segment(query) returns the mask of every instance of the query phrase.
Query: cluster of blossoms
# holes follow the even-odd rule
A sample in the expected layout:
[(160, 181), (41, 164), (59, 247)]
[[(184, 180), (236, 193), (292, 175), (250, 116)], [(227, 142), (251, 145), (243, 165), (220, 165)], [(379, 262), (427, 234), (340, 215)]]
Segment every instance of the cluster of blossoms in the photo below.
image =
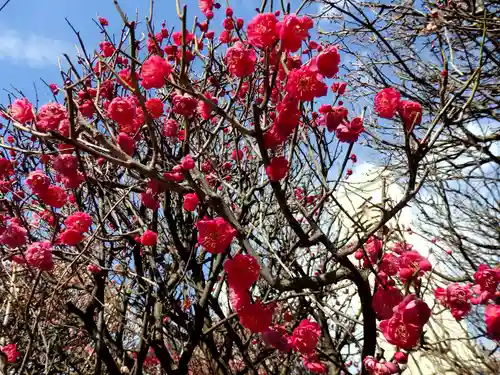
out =
[(227, 260), (224, 264), (224, 269), (227, 274), (227, 280), (230, 290), (230, 297), (231, 305), (238, 315), (241, 324), (253, 333), (260, 333), (265, 344), (283, 352), (294, 350), (302, 356), (304, 365), (309, 371), (317, 373), (324, 373), (328, 370), (325, 365), (321, 363), (315, 351), (321, 332), (321, 328), (317, 323), (307, 319), (302, 320), (290, 336), (284, 326), (276, 325), (272, 326), (273, 315), (275, 308), (274, 304), (265, 305), (258, 299), (252, 303), (249, 290), (254, 282), (258, 281), (260, 266), (255, 258), (249, 255), (238, 254), (232, 259)]
[(40, 170), (35, 171), (31, 172), (26, 180), (26, 184), (30, 187), (33, 193), (44, 203), (54, 208), (61, 208), (66, 204), (68, 200), (68, 196), (65, 190), (59, 186), (51, 184), (51, 180), (44, 172)]
[[(386, 288), (380, 288), (375, 294), (373, 300), (373, 308), (380, 322), (379, 327), (385, 338), (389, 343), (403, 349), (409, 350), (416, 346), (421, 336), (423, 330), (423, 326), (428, 322), (431, 314), (431, 310), (425, 302), (419, 299), (413, 294), (407, 295), (405, 298), (398, 289), (390, 286)], [(394, 362), (377, 361), (372, 357), (366, 357), (364, 360), (364, 366), (372, 375), (389, 375), (399, 372), (399, 367)], [(407, 358), (407, 354), (403, 352), (397, 352), (393, 360), (399, 363), (406, 363)]]
[(158, 238), (158, 234), (155, 232), (148, 229), (140, 236), (139, 241), (143, 246), (154, 246), (157, 244)]
[(27, 230), (23, 226), (21, 221), (17, 218), (12, 218), (0, 216), (0, 244), (8, 247), (13, 249), (22, 246), (26, 244), (27, 240)]
[(92, 218), (87, 213), (81, 212), (76, 212), (69, 216), (68, 216), (64, 222), (66, 228), (59, 236), (59, 242), (65, 245), (73, 246), (81, 242), (84, 238), (84, 233), (87, 232), (92, 224)]
[[(164, 24), (157, 34), (148, 36), (147, 44), (148, 56), (141, 65), (140, 72), (132, 72), (129, 61), (118, 53), (112, 41), (104, 40), (99, 45), (100, 59), (93, 68), (95, 75), (102, 78), (98, 89), (91, 87), (92, 81), (90, 77), (83, 81), (83, 88), (77, 92), (77, 107), (82, 117), (92, 119), (96, 112), (99, 98), (104, 109), (103, 113), (117, 124), (116, 144), (124, 153), (133, 156), (137, 148), (137, 142), (142, 139), (141, 128), (146, 122), (163, 118), (163, 135), (170, 141), (184, 141), (184, 131), (174, 115), (181, 116), (192, 120), (196, 117), (214, 122), (213, 110), (217, 105), (217, 92), (219, 85), (215, 77), (210, 77), (211, 88), (203, 93), (203, 99), (174, 91), (169, 98), (150, 97), (140, 100), (137, 92), (138, 85), (147, 90), (161, 88), (168, 84), (175, 67), (170, 63), (190, 62), (195, 58), (194, 49), (203, 50), (204, 40), (213, 38), (213, 32), (208, 30), (208, 22), (197, 24), (203, 33), (200, 40), (190, 32), (174, 32), (171, 39), (172, 43), (162, 47), (162, 43), (170, 36)], [(339, 72), (340, 56), (337, 47), (320, 45), (311, 40), (304, 51), (317, 53), (304, 65), (298, 56), (293, 56), (310, 37), (309, 31), (313, 26), (312, 20), (306, 16), (300, 17), (294, 14), (285, 15), (282, 20), (278, 20), (279, 12), (259, 14), (252, 19), (247, 28), (247, 41), (243, 41), (234, 35), (234, 31), (243, 28), (243, 19), (234, 19), (232, 9), (227, 7), (222, 42), (228, 44), (224, 61), (228, 70), (234, 76), (242, 79), (251, 76), (263, 60), (258, 59), (257, 50), (269, 54), (271, 69), (278, 69), (278, 78), (270, 99), (275, 105), (276, 112), (270, 111), (269, 118), (273, 121), (272, 125), (263, 135), (266, 147), (274, 150), (288, 138), (301, 122), (301, 102), (324, 96), (329, 89), (323, 78), (335, 78)], [(33, 121), (38, 131), (54, 132), (68, 138), (71, 128), (66, 107), (55, 102), (43, 105), (36, 114), (32, 105), (26, 98), (15, 100), (7, 114), (22, 125)], [(340, 106), (325, 105), (319, 110), (322, 115), (320, 122), (331, 132), (335, 132), (340, 142), (355, 142), (363, 130), (362, 118), (347, 119), (347, 110)], [(78, 187), (84, 180), (83, 174), (78, 171), (76, 158), (66, 153), (53, 159), (53, 167), (57, 171), (56, 182), (62, 182), (68, 190)], [(35, 192), (46, 204), (59, 208), (68, 197), (63, 188), (51, 184)], [(265, 167), (270, 181), (279, 181), (287, 175), (289, 168), (288, 162), (284, 156), (274, 156)], [(149, 187), (147, 191), (141, 194), (142, 201), (147, 208), (155, 209), (159, 208), (158, 193)], [(212, 1), (200, 2), (200, 8), (209, 21), (213, 16), (213, 10), (220, 6)], [(170, 181), (183, 182), (182, 168), (177, 166), (171, 171), (165, 172), (163, 177)], [(193, 212), (199, 201), (195, 195), (187, 195), (185, 209)], [(243, 99), (250, 88), (246, 80), (236, 94), (239, 99)], [(345, 84), (337, 82), (332, 85), (332, 90), (340, 95), (345, 91)], [(111, 65), (115, 65), (120, 71), (112, 78), (105, 79)], [(217, 183), (213, 174), (207, 174), (206, 179), (210, 186)], [(164, 102), (171, 102), (171, 112), (164, 112)], [(258, 89), (259, 95), (267, 96), (262, 82)], [(121, 87), (126, 94), (118, 97), (116, 87)], [(56, 96), (59, 90), (53, 83), (50, 88)], [(286, 62), (286, 68), (280, 63), (282, 55)], [(107, 26), (107, 21), (102, 17), (101, 26)], [(104, 158), (99, 158), (98, 165), (104, 164)], [(257, 104), (264, 99), (258, 96)]]
[(368, 356), (364, 358), (363, 363), (365, 367), (369, 372), (370, 374), (375, 375), (391, 375), (397, 373), (399, 370), (398, 366), (392, 362), (388, 362), (383, 360), (378, 361), (372, 356)]
[(52, 255), (52, 244), (48, 241), (44, 241), (40, 242), (35, 242), (28, 246), (25, 254), (26, 262), (31, 266), (37, 268), (41, 270), (49, 271), (53, 269), (54, 265)]
[[(17, 255), (12, 255), (11, 260), (19, 264), (24, 264), (26, 263), (31, 266), (43, 270), (49, 270), (53, 269), (52, 250), (51, 243), (47, 241), (35, 242), (28, 246), (23, 256)], [(15, 249), (26, 245), (28, 240), (28, 232), (23, 226), (21, 221), (17, 218), (7, 218), (0, 215), (0, 245), (4, 245), (11, 249)]]
[(198, 244), (202, 246), (208, 253), (217, 254), (224, 252), (229, 246), (237, 234), (237, 231), (227, 222), (221, 217), (218, 217), (214, 219), (204, 218), (197, 221), (196, 226), (198, 233)]
[(407, 296), (398, 304), (393, 309), (393, 313), (391, 317), (381, 321), (379, 327), (388, 342), (404, 349), (410, 349), (416, 345), (421, 335), (423, 327), (429, 319), (431, 314), (431, 310), (426, 303), (416, 297), (412, 294)]
[[(372, 236), (362, 249), (357, 250), (355, 255), (357, 259), (363, 260), (363, 268), (377, 267), (376, 290), (372, 302), (372, 306), (378, 320), (380, 320), (379, 328), (389, 343), (403, 349), (409, 350), (417, 345), (423, 331), (423, 327), (428, 321), (431, 315), (431, 310), (428, 305), (414, 294), (403, 295), (401, 291), (395, 286), (395, 282), (392, 277), (397, 276), (403, 284), (414, 283), (419, 286), (421, 276), (427, 271), (431, 270), (431, 263), (409, 244), (398, 242), (394, 243), (390, 251), (386, 251), (380, 258), (383, 243), (378, 239)], [(373, 375), (387, 375), (395, 373), (399, 370), (398, 366), (392, 362), (378, 361), (371, 357), (366, 357), (364, 361), (365, 368)], [(404, 363), (406, 354), (400, 351), (395, 362)]]
[[(276, 103), (276, 113), (269, 114), (274, 123), (264, 135), (264, 142), (267, 148), (274, 149), (283, 143), (299, 124), (301, 115), (300, 106), (300, 101), (311, 101), (327, 94), (328, 88), (322, 78), (334, 78), (339, 70), (340, 56), (338, 50), (335, 46), (322, 47), (313, 41), (309, 42), (309, 50), (317, 50), (318, 54), (305, 64), (301, 63), (300, 58), (288, 54), (297, 51), (309, 36), (308, 30), (312, 27), (312, 21), (308, 16), (300, 17), (293, 14), (287, 15), (280, 22), (275, 13), (266, 13), (255, 16), (248, 25), (247, 31), (249, 47), (239, 41), (227, 49), (225, 60), (229, 72), (239, 78), (244, 78), (253, 74), (256, 68), (256, 52), (252, 47), (265, 51), (270, 51), (271, 66), (277, 66), (279, 79), (272, 91), (271, 101)], [(357, 117), (351, 121), (347, 121), (348, 110), (342, 106), (323, 105), (320, 110), (322, 117), (319, 123), (323, 125), (331, 132), (335, 132), (340, 142), (355, 142), (364, 129), (362, 119)], [(286, 54), (286, 63), (287, 73), (279, 62), (278, 51)], [(343, 93), (345, 86), (335, 82), (331, 89), (336, 92)], [(280, 100), (280, 92), (286, 92), (285, 96)], [(275, 49), (279, 41), (279, 50)]]
[(363, 269), (373, 267), (378, 264), (379, 277), (396, 276), (396, 274), (403, 283), (411, 279), (417, 280), (421, 276), (432, 269), (430, 262), (417, 251), (413, 249), (411, 245), (404, 243), (396, 242), (392, 247), (391, 251), (386, 251), (378, 261), (382, 250), (382, 241), (372, 236), (366, 243), (363, 249), (358, 249), (355, 253), (355, 258), (363, 261), (362, 265)]
[(474, 275), (474, 284), (467, 284), (453, 283), (444, 288), (439, 287), (434, 292), (436, 299), (444, 306), (449, 309), (451, 313), (456, 320), (460, 320), (467, 316), (471, 310), (473, 304), (479, 304), (486, 305), (484, 316), (488, 335), (493, 339), (500, 340), (500, 306), (494, 302), (500, 297), (500, 291), (497, 289), (500, 284), (500, 267), (492, 268), (482, 263)]
[[(398, 242), (394, 244), (391, 250), (386, 252), (380, 257), (382, 249), (382, 242), (375, 238), (370, 238), (363, 249), (359, 249), (355, 254), (356, 258), (363, 261), (363, 268), (377, 267), (377, 289), (373, 297), (373, 308), (377, 317), (381, 321), (379, 327), (388, 342), (401, 348), (409, 350), (416, 346), (422, 333), (422, 329), (430, 317), (431, 311), (427, 304), (412, 294), (405, 296), (395, 285), (395, 281), (390, 278), (396, 275), (402, 283), (412, 282), (419, 286), (421, 276), (432, 268), (428, 260), (421, 255), (408, 244)], [(474, 275), (475, 284), (463, 284), (455, 283), (448, 285), (446, 289), (438, 287), (435, 291), (435, 297), (444, 306), (449, 308), (455, 319), (459, 320), (465, 317), (471, 309), (472, 304), (486, 304), (485, 319), (488, 335), (495, 340), (500, 338), (500, 306), (490, 302), (499, 296), (498, 287), (500, 283), (500, 269), (481, 265)], [(394, 363), (377, 361), (371, 357), (367, 357), (364, 362), (365, 368), (373, 374), (392, 374), (398, 371), (397, 367)], [(401, 357), (406, 354), (399, 351)], [(396, 362), (403, 363), (396, 358)]]
[(407, 132), (410, 134), (416, 125), (420, 124), (422, 117), (422, 108), (420, 103), (412, 101), (402, 100), (399, 91), (394, 88), (389, 87), (381, 90), (375, 97), (374, 102), (374, 108), (376, 113), (382, 118), (391, 119), (395, 116), (396, 112), (398, 113), (404, 125)]
[[(42, 105), (35, 116), (32, 105), (25, 97), (14, 101), (10, 107), (6, 116), (23, 125), (32, 122), (36, 129), (43, 132), (55, 132), (65, 137), (69, 137), (71, 127), (66, 108), (63, 105), (53, 102)], [(85, 180), (84, 176), (78, 169), (78, 161), (75, 155), (70, 155), (73, 149), (71, 145), (59, 144), (60, 155), (56, 157), (52, 158), (52, 166), (56, 172), (55, 181), (63, 183), (66, 189), (75, 189)], [(44, 203), (55, 208), (61, 208), (67, 200), (68, 197), (64, 189), (56, 185), (51, 184), (50, 179), (43, 172), (38, 170), (31, 173), (26, 182), (32, 189), (33, 193), (39, 197)], [(96, 96), (96, 90), (89, 88), (88, 92), (78, 91), (78, 99), (90, 95)], [(46, 155), (42, 155), (40, 159), (42, 163), (49, 161), (50, 157)], [(88, 99), (87, 107), (94, 108), (92, 101)], [(86, 112), (82, 109), (86, 107), (82, 105), (79, 109), (83, 116)]]

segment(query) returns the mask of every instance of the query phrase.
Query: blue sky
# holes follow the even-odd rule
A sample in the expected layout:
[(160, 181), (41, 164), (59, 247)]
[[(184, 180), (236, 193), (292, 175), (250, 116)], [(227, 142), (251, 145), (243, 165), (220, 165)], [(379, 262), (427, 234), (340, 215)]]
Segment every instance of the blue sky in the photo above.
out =
[[(49, 83), (60, 81), (57, 58), (63, 52), (74, 54), (76, 38), (65, 21), (65, 17), (69, 19), (76, 29), (81, 32), (82, 37), (89, 49), (96, 47), (101, 39), (99, 31), (92, 19), (96, 19), (97, 15), (105, 16), (110, 22), (109, 31), (119, 32), (121, 23), (112, 0), (12, 0), (0, 14), (0, 103), (6, 103), (8, 94), (3, 90), (12, 86), (21, 90), (31, 99), (34, 95), (33, 82), (37, 85), (39, 97), (42, 102), (50, 100), (51, 96), (40, 80), (41, 77)], [(166, 20), (170, 27), (179, 25), (175, 12), (175, 0), (155, 0), (156, 27), (159, 28), (162, 20)], [(234, 0), (229, 3), (233, 6), (236, 15), (249, 20), (255, 13), (254, 8), (260, 5), (261, 0)], [(120, 5), (130, 15), (135, 15), (135, 9), (139, 9), (139, 16), (142, 21), (148, 13), (150, 0), (121, 0)], [(193, 15), (199, 15), (198, 0), (185, 0), (180, 2), (188, 5), (188, 19), (192, 25)], [(223, 16), (223, 12), (219, 11), (215, 13), (218, 19)], [(293, 5), (299, 2), (294, 0)]]

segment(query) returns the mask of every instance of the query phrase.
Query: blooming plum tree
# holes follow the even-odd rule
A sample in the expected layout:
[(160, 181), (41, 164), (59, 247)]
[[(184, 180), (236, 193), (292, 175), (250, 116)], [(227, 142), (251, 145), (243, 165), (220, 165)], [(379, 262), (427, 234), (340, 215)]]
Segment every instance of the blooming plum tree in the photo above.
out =
[[(61, 71), (61, 83), (49, 86), (55, 101), (39, 105), (34, 99), (19, 97), (2, 107), (4, 138), (0, 163), (2, 213), (0, 219), (2, 323), (0, 352), (8, 374), (42, 373), (109, 374), (270, 374), (328, 373), (394, 374), (404, 370), (409, 355), (427, 344), (426, 326), (434, 309), (425, 300), (427, 281), (433, 277), (433, 264), (421, 249), (414, 248), (388, 227), (425, 184), (429, 171), (422, 163), (441, 137), (441, 130), (432, 127), (422, 143), (415, 136), (427, 122), (440, 122), (440, 115), (430, 118), (419, 101), (388, 85), (369, 100), (377, 116), (397, 123), (391, 133), (405, 155), (405, 192), (399, 201), (376, 206), (383, 214), (369, 226), (339, 200), (342, 192), (355, 188), (348, 179), (363, 150), (362, 142), (369, 131), (366, 110), (356, 109), (356, 103), (344, 103), (347, 83), (339, 81), (344, 48), (318, 39), (313, 19), (289, 8), (279, 11), (265, 1), (246, 25), (236, 10), (210, 0), (198, 1), (204, 20), (196, 19), (194, 29), (187, 29), (187, 7), (177, 2), (178, 23), (170, 30), (147, 17), (144, 22), (133, 21), (114, 0), (123, 23), (120, 35), (112, 36), (113, 25), (101, 15), (97, 23), (103, 39), (91, 54), (78, 35), (82, 50), (75, 63), (67, 58), (67, 69)], [(484, 305), (485, 336), (498, 341), (500, 318), (497, 304), (500, 269), (482, 264), (468, 283), (456, 283), (435, 291), (436, 300), (458, 320), (467, 316), (473, 304)], [(393, 346), (397, 352), (392, 358), (376, 352), (381, 340)]]

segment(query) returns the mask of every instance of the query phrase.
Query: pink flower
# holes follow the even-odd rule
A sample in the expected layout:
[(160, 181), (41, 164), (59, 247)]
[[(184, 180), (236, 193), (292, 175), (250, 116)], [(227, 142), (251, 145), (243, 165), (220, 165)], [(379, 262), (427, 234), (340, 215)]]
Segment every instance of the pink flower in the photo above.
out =
[(244, 156), (244, 152), (241, 150), (233, 150), (231, 155), (231, 159), (235, 161), (242, 160)]
[(340, 142), (353, 143), (357, 141), (360, 135), (364, 130), (363, 121), (360, 117), (356, 117), (350, 122), (344, 122), (339, 125), (336, 130), (336, 135)]
[(172, 119), (165, 119), (165, 122), (163, 128), (163, 135), (167, 137), (176, 137), (178, 134), (179, 125), (178, 122)]
[(246, 48), (241, 42), (236, 42), (232, 47), (228, 48), (225, 58), (225, 62), (227, 66), (230, 73), (236, 77), (241, 78), (246, 77), (250, 75), (254, 72), (256, 63), (256, 51), (250, 48)]
[(48, 85), (50, 86), (49, 87), (51, 91), (54, 94), (52, 95), (57, 95), (59, 93), (59, 89), (57, 85), (58, 84), (52, 83)]
[(292, 337), (292, 342), (294, 349), (303, 354), (308, 354), (313, 353), (318, 341), (321, 334), (321, 328), (318, 323), (312, 321), (308, 319), (303, 319), (298, 326), (294, 329)]
[(98, 265), (94, 264), (90, 264), (87, 266), (87, 270), (91, 273), (97, 274), (101, 272), (102, 272), (102, 268)]
[[(79, 187), (81, 183), (85, 181), (85, 177), (82, 173), (78, 171), (71, 175), (60, 175), (55, 177), (61, 177), (61, 181), (67, 189), (75, 189)], [(73, 203), (75, 202), (70, 202)]]
[(316, 58), (316, 65), (319, 73), (325, 77), (332, 78), (336, 76), (339, 70), (340, 56), (336, 47), (330, 46), (323, 50)]
[(230, 289), (229, 292), (229, 300), (232, 307), (234, 311), (239, 312), (246, 306), (250, 304), (250, 296), (248, 292), (248, 291)]
[(152, 55), (146, 60), (144, 62), (141, 69), (142, 86), (146, 89), (157, 88), (162, 88), (165, 84), (165, 79), (172, 73), (172, 68), (170, 64), (163, 58), (157, 55)]
[(398, 314), (396, 314), (388, 320), (381, 321), (379, 327), (387, 341), (391, 344), (398, 346), (404, 349), (409, 349), (416, 345), (420, 337), (421, 332), (421, 328), (415, 325), (411, 324), (406, 324)]
[(10, 109), (10, 114), (14, 120), (22, 124), (34, 120), (34, 116), (32, 104), (25, 98), (20, 99), (16, 99), (13, 103)]
[(198, 101), (192, 97), (186, 94), (182, 95), (175, 95), (172, 100), (173, 104), (173, 112), (180, 115), (187, 117), (191, 117), (196, 114), (198, 103)]
[(347, 119), (348, 111), (345, 107), (341, 106), (337, 106), (333, 107), (330, 105), (325, 105), (325, 104), (320, 107), (318, 111), (323, 115), (319, 120), (320, 125), (326, 126), (329, 132), (333, 132), (336, 131), (337, 127), (343, 122)]
[(198, 103), (197, 109), (198, 113), (204, 121), (205, 120), (209, 120), (212, 116), (213, 109), (216, 107), (217, 103), (217, 98), (210, 93), (208, 92), (204, 94), (204, 97), (209, 100), (210, 103), (207, 103), (201, 99)]
[(382, 241), (372, 236), (367, 241), (364, 246), (364, 253), (362, 249), (359, 249), (357, 252), (359, 255), (360, 253), (363, 260), (363, 268), (368, 268), (376, 264), (380, 252), (382, 248)]
[(134, 76), (137, 81), (139, 80), (139, 76), (136, 71), (133, 76), (130, 68), (128, 67), (123, 69), (118, 72), (118, 76), (116, 81), (125, 88), (129, 89), (133, 88), (133, 82), (132, 78)]
[(125, 97), (117, 97), (112, 100), (107, 109), (107, 114), (109, 118), (117, 122), (121, 126), (125, 126), (129, 125), (133, 123), (136, 117), (137, 108), (135, 102), (131, 98)]
[(0, 177), (7, 177), (12, 174), (13, 174), (14, 170), (13, 169), (14, 167), (13, 162), (5, 158), (0, 158)]
[(101, 83), (101, 86), (99, 95), (104, 98), (108, 100), (112, 99), (114, 95), (114, 82), (111, 80), (106, 80)]
[(191, 211), (189, 212), (195, 211), (199, 203), (199, 199), (196, 193), (189, 193), (184, 195), (184, 201), (183, 206), (186, 211)]
[(63, 105), (56, 103), (49, 103), (42, 106), (39, 111), (37, 118), (37, 129), (44, 131), (54, 131), (58, 129), (59, 124), (63, 119), (67, 118), (67, 113), (66, 109)]
[(26, 184), (30, 187), (33, 192), (34, 193), (38, 195), (39, 194), (44, 192), (48, 188), (50, 184), (50, 180), (48, 176), (42, 171), (41, 170), (38, 170), (31, 172), (26, 180)]
[(303, 358), (304, 367), (313, 373), (326, 373), (328, 370), (326, 365), (320, 361), (317, 355), (315, 354), (307, 354), (309, 355), (304, 355)]
[(399, 102), (398, 112), (400, 116), (403, 121), (405, 128), (407, 132), (411, 132), (415, 126), (421, 123), (422, 117), (422, 109), (421, 105), (417, 102), (407, 101), (403, 100)]
[(10, 248), (14, 248), (22, 246), (27, 243), (27, 230), (21, 226), (21, 222), (16, 219), (8, 219), (5, 224), (0, 223), (0, 244), (7, 246)]
[(491, 304), (486, 307), (485, 312), (485, 321), (487, 329), (487, 332), (490, 337), (495, 340), (500, 340), (500, 305)]
[(397, 373), (399, 369), (397, 365), (391, 362), (382, 361), (378, 361), (372, 356), (368, 356), (363, 359), (363, 363), (365, 367), (371, 375), (391, 375)]
[(146, 101), (145, 106), (148, 113), (151, 117), (155, 119), (161, 117), (163, 114), (163, 104), (160, 98), (151, 98), (150, 99)]
[(386, 289), (380, 287), (373, 296), (372, 305), (378, 319), (381, 320), (390, 319), (393, 314), (393, 308), (399, 304), (404, 298), (400, 290), (399, 289), (390, 287)]
[[(87, 99), (82, 101), (80, 105), (79, 104), (78, 109), (82, 116), (83, 116), (90, 119), (92, 118), (95, 112), (95, 108), (93, 103), (91, 99)], [(58, 131), (61, 127), (61, 123), (66, 120), (62, 120), (58, 127)]]
[(379, 265), (379, 271), (381, 271), (385, 273), (390, 276), (392, 276), (396, 275), (400, 267), (399, 262), (399, 257), (398, 257), (393, 254), (388, 252), (383, 255)]
[(453, 316), (457, 321), (462, 319), (470, 312), (471, 308), (470, 299), (472, 295), (470, 291), (470, 285), (462, 285), (455, 283), (448, 285), (446, 289), (441, 288), (437, 288), (434, 293), (437, 300), (444, 306), (450, 309)]
[(69, 229), (72, 229), (78, 232), (82, 233), (87, 232), (92, 224), (92, 218), (87, 213), (83, 212), (75, 212), (67, 218), (64, 222), (65, 226)]
[(11, 363), (16, 362), (17, 358), (19, 357), (21, 353), (17, 351), (17, 347), (15, 343), (14, 343), (3, 346), (0, 346), (0, 351), (4, 353), (5, 354), (7, 358), (7, 362)]
[(429, 319), (431, 314), (431, 310), (425, 302), (419, 299), (413, 294), (412, 294), (405, 297), (403, 301), (393, 308), (394, 314), (398, 314), (402, 319), (405, 324), (410, 324), (415, 325), (419, 327), (423, 327), (427, 323)]
[[(182, 31), (177, 31), (172, 34), (172, 38), (177, 46), (181, 46), (182, 44)], [(188, 45), (194, 40), (194, 35), (188, 31), (186, 29), (185, 38), (185, 44)]]
[(259, 333), (265, 331), (270, 325), (272, 321), (273, 311), (272, 307), (263, 305), (258, 299), (255, 303), (248, 304), (244, 305), (242, 309), (238, 312), (238, 316), (241, 324), (250, 331), (254, 333)]
[(405, 281), (414, 276), (418, 277), (424, 273), (432, 269), (430, 262), (416, 251), (405, 251), (399, 258), (399, 268), (398, 275), (401, 280)]
[(281, 42), (281, 46), (284, 51), (295, 52), (300, 49), (302, 42), (309, 37), (309, 29), (313, 28), (313, 23), (310, 17), (304, 16), (299, 18), (295, 14), (285, 15), (285, 16), (283, 21), (277, 24), (277, 28)]
[(273, 126), (282, 137), (288, 137), (295, 129), (299, 125), (301, 113), (299, 107), (299, 102), (294, 98), (287, 96), (276, 106), (278, 113)]
[(225, 251), (237, 234), (237, 231), (221, 217), (218, 217), (214, 219), (201, 219), (196, 224), (198, 231), (198, 243), (207, 251), (213, 254), (221, 253)]
[(271, 181), (276, 182), (284, 178), (288, 172), (289, 168), (289, 164), (287, 159), (283, 156), (279, 156), (272, 159), (269, 164), (265, 169), (268, 176)]
[(219, 37), (219, 41), (224, 44), (229, 44), (232, 38), (231, 32), (227, 30), (223, 30), (220, 34)]
[(55, 171), (59, 173), (64, 176), (73, 176), (77, 174), (78, 170), (78, 160), (76, 156), (69, 154), (60, 154), (53, 160), (52, 165)]
[(277, 22), (276, 16), (272, 13), (260, 13), (253, 18), (250, 22), (247, 27), (248, 42), (253, 46), (262, 49), (266, 49), (270, 48), (275, 44), (278, 39)]
[(55, 208), (60, 208), (64, 206), (68, 201), (68, 197), (64, 189), (58, 186), (52, 185), (47, 188), (43, 193), (39, 194), (40, 199), (46, 204)]
[(227, 273), (228, 283), (230, 288), (237, 291), (241, 291), (248, 290), (254, 282), (256, 282), (259, 276), (260, 267), (256, 259), (252, 256), (248, 255), (238, 254), (232, 259), (225, 260), (224, 269)]
[(54, 266), (52, 256), (52, 247), (50, 241), (45, 241), (41, 242), (36, 242), (29, 245), (26, 251), (25, 256), (28, 264), (33, 267), (46, 271), (52, 270), (53, 266)]
[(160, 205), (155, 195), (151, 189), (147, 189), (147, 191), (142, 193), (141, 194), (141, 203), (146, 207), (153, 210), (159, 209)]
[(131, 156), (134, 154), (135, 150), (135, 141), (132, 137), (127, 134), (123, 132), (120, 132), (117, 138), (117, 142), (119, 146), (127, 155)]
[(148, 230), (145, 231), (140, 238), (140, 243), (144, 246), (154, 246), (157, 244), (158, 234), (148, 229)]
[(394, 354), (394, 360), (399, 363), (402, 364), (406, 364), (408, 360), (408, 354), (407, 354), (403, 352), (399, 351)]
[(271, 129), (266, 132), (263, 137), (264, 139), (264, 144), (267, 149), (272, 149), (274, 150), (280, 145), (287, 139), (287, 136), (283, 136), (280, 131), (277, 127), (275, 123), (271, 128)]
[(104, 41), (99, 44), (102, 53), (104, 57), (111, 57), (113, 54), (115, 50), (115, 49), (112, 43), (108, 41)]
[(332, 88), (331, 86), (333, 92), (338, 93), (338, 95), (343, 95), (345, 92), (347, 84), (346, 82), (336, 82), (332, 84)]
[(286, 88), (287, 93), (301, 101), (311, 101), (316, 97), (321, 97), (327, 95), (328, 88), (326, 84), (321, 80), (322, 78), (319, 74), (308, 67), (303, 66), (300, 69), (296, 69), (289, 72)]
[(74, 229), (68, 229), (60, 233), (60, 234), (58, 238), (60, 242), (61, 243), (70, 246), (74, 246), (81, 242), (84, 238), (83, 234), (79, 231)]
[(191, 170), (195, 168), (195, 163), (191, 156), (188, 154), (182, 159), (181, 164), (182, 169), (187, 170)]
[(103, 26), (108, 26), (109, 24), (107, 19), (103, 17), (98, 17), (98, 20), (102, 27)]
[(184, 177), (182, 173), (178, 172), (165, 172), (163, 176), (166, 180), (175, 182), (179, 182), (183, 181)]
[(404, 242), (395, 242), (391, 250), (395, 253), (398, 254), (403, 254), (404, 252), (412, 250), (413, 246)]
[(399, 91), (394, 88), (391, 87), (380, 90), (374, 98), (375, 112), (379, 114), (380, 117), (390, 119), (394, 117), (398, 108), (400, 100), (400, 95)]
[(208, 18), (208, 13), (209, 15), (212, 11), (214, 6), (214, 0), (200, 0), (199, 3), (199, 7), (203, 14)]
[(497, 291), (498, 286), (500, 282), (500, 268), (496, 267), (497, 268), (491, 268), (485, 264), (481, 264), (476, 272), (475, 271), (474, 277), (475, 283), (480, 286), (480, 290), (489, 292), (493, 294)]

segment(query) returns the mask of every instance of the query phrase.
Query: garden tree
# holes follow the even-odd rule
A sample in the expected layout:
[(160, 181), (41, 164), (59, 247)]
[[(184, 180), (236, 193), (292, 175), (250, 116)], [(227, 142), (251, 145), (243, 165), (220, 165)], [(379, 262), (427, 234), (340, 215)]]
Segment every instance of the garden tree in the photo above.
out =
[[(66, 56), (60, 84), (49, 84), (55, 100), (43, 104), (17, 94), (2, 108), (5, 156), (0, 159), (1, 189), (3, 195), (0, 240), (2, 255), (1, 372), (16, 374), (282, 374), (310, 372), (392, 374), (404, 368), (408, 352), (421, 350), (426, 342), (425, 327), (432, 310), (422, 299), (429, 279), (436, 276), (428, 259), (400, 239), (400, 233), (389, 225), (435, 173), (428, 161), (445, 139), (449, 110), (465, 117), (474, 101), (461, 99), (477, 81), (477, 73), (457, 86), (436, 113), (421, 111), (427, 100), (387, 86), (362, 111), (349, 110), (342, 100), (345, 88), (338, 79), (339, 65), (347, 53), (328, 42), (315, 42), (314, 22), (302, 13), (307, 1), (292, 13), (289, 7), (273, 10), (273, 2), (264, 2), (246, 24), (237, 12), (208, 0), (198, 2), (203, 16), (188, 29), (187, 6), (176, 3), (179, 25), (155, 24), (151, 8), (144, 21), (134, 20), (114, 1), (123, 23), (120, 31), (103, 18), (97, 19), (103, 39), (94, 53), (74, 30), (81, 47), (76, 62)], [(345, 203), (346, 194), (361, 194), (348, 180), (361, 139), (372, 139), (368, 118), (373, 110), (378, 117), (394, 119), (384, 130), (390, 139), (376, 155), (393, 154), (400, 164), (394, 169), (405, 183), (401, 199), (370, 205), (381, 212), (376, 221), (365, 221)], [(484, 264), (473, 275), (474, 286), (462, 285), (435, 292), (439, 302), (454, 313), (469, 310), (472, 302), (487, 306), (481, 316), (486, 336), (499, 339), (499, 307), (494, 300), (500, 280), (500, 271)], [(392, 358), (376, 355), (377, 341), (385, 340), (398, 350)], [(214, 21), (221, 12), (222, 26)], [(425, 141), (417, 141), (427, 131)]]

